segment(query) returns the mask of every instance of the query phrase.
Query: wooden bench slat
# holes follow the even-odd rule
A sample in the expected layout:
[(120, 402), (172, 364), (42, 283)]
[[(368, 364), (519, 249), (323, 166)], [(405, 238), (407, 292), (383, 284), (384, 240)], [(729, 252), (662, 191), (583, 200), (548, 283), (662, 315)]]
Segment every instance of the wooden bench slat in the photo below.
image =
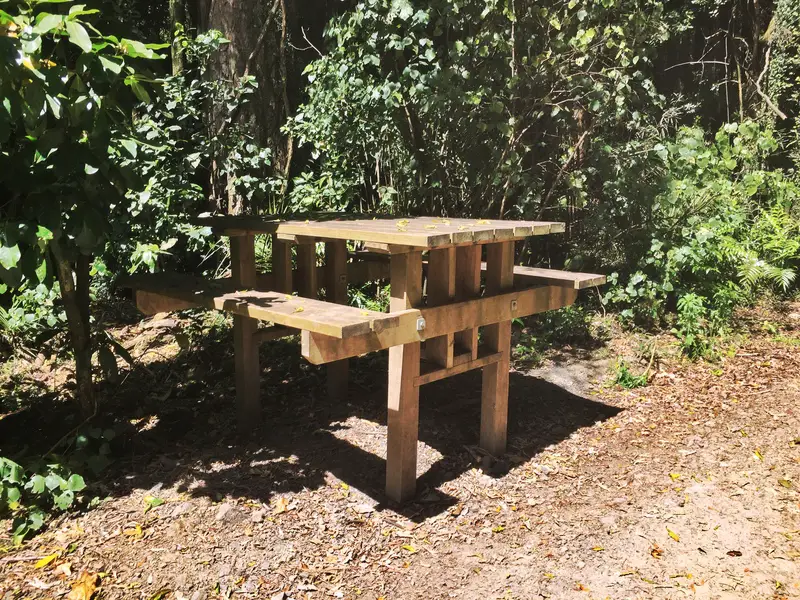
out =
[(274, 292), (249, 290), (235, 291), (231, 289), (234, 284), (227, 280), (210, 281), (191, 276), (167, 273), (132, 276), (123, 285), (150, 295), (161, 295), (201, 307), (217, 309), (289, 327), (318, 333), (341, 339), (382, 331), (399, 325), (399, 318), (390, 314), (372, 311)]

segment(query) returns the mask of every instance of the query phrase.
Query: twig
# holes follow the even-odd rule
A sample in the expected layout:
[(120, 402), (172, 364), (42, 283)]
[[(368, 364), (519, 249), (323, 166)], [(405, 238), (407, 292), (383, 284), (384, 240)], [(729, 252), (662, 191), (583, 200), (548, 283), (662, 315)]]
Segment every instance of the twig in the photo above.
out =
[(539, 217), (541, 217), (548, 204), (550, 199), (568, 166), (569, 166), (581, 145), (582, 145), (585, 138), (590, 132), (590, 130), (585, 130), (571, 150), (567, 159), (559, 170), (555, 179), (543, 201), (539, 213)]
[(37, 561), (46, 557), (44, 556), (33, 556), (27, 555), (29, 556), (12, 557), (8, 557), (0, 559), (0, 563), (26, 562), (29, 561)]
[(648, 366), (644, 373), (645, 381), (648, 381), (650, 371), (653, 364), (656, 349), (657, 341), (654, 337), (651, 354)]
[(60, 444), (73, 435), (78, 431), (87, 423), (97, 415), (97, 402), (95, 402), (94, 407), (93, 413), (89, 416), (82, 422), (63, 436), (46, 452), (41, 456), (44, 458), (53, 453), (53, 452)]
[(771, 47), (768, 47), (765, 56), (765, 61), (763, 69), (756, 81), (756, 88), (757, 92), (762, 98), (770, 109), (778, 116), (782, 119), (787, 119), (787, 115), (781, 111), (765, 93), (761, 90), (761, 82), (768, 69), (770, 62), (770, 57)]

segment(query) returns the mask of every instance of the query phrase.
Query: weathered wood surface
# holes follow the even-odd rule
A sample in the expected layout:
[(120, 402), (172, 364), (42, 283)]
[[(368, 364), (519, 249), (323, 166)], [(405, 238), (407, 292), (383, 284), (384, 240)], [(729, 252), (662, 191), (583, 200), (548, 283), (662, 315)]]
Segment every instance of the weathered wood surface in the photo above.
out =
[[(474, 327), (479, 327), (564, 307), (574, 303), (578, 293), (575, 289), (553, 286), (540, 286), (455, 303), (439, 307), (389, 312), (401, 322), (393, 329), (351, 337), (346, 340), (333, 339), (327, 336), (305, 331), (301, 335), (302, 355), (313, 364), (320, 364), (377, 351), (391, 347), (463, 330)], [(425, 328), (421, 331), (416, 330), (417, 319), (421, 316), (425, 319)]]
[(419, 217), (403, 219), (393, 218), (351, 218), (342, 215), (321, 220), (280, 220), (275, 217), (210, 217), (193, 220), (195, 224), (210, 226), (215, 233), (231, 236), (250, 235), (260, 233), (273, 233), (284, 239), (293, 239), (297, 236), (309, 238), (354, 240), (381, 245), (402, 247), (431, 248), (453, 245), (493, 242), (564, 232), (564, 224), (556, 222), (528, 221), (511, 221), (474, 219)]
[[(327, 302), (346, 305), (348, 301), (348, 254), (346, 241), (342, 240), (326, 241), (325, 248), (324, 285)], [(349, 376), (349, 362), (347, 358), (327, 365), (327, 388), (329, 398), (335, 401), (343, 401), (347, 396)], [(366, 264), (366, 274), (370, 273)], [(361, 282), (370, 280), (365, 278)]]
[[(258, 426), (261, 419), (259, 345), (255, 336), (258, 326), (258, 320), (247, 315), (237, 314), (233, 318), (237, 414), (240, 431), (249, 431)], [(239, 287), (246, 288), (256, 286), (256, 271), (254, 238), (251, 234), (231, 239), (231, 267), (233, 284)]]
[[(413, 341), (389, 348), (386, 491), (387, 496), (397, 502), (403, 502), (415, 496), (419, 411), (419, 387), (414, 384), (420, 372), (420, 341)], [(404, 311), (420, 305), (422, 298), (422, 268), (420, 251), (394, 255), (391, 262), (391, 288), (390, 311)]]
[(414, 381), (414, 385), (420, 386), (447, 378), (476, 369), (485, 367), (491, 364), (501, 361), (503, 358), (503, 353), (495, 352), (476, 357), (478, 358), (468, 360), (448, 368), (440, 368), (436, 365), (423, 363), (420, 374)]
[(172, 298), (201, 307), (219, 310), (295, 328), (319, 333), (341, 339), (365, 334), (371, 331), (381, 331), (398, 326), (401, 321), (400, 316), (347, 306), (337, 305), (314, 299), (297, 297), (282, 293), (250, 290), (246, 291), (233, 291), (229, 289), (236, 284), (231, 281), (209, 281), (191, 276), (167, 273), (130, 277), (126, 285), (132, 288)]
[[(484, 341), (487, 352), (501, 354), (500, 360), (483, 368), (482, 383), (480, 446), (494, 456), (498, 456), (505, 452), (506, 445), (510, 359), (511, 319), (505, 319), (484, 328)], [(486, 294), (499, 294), (513, 287), (514, 271), (514, 248), (513, 241), (489, 245), (487, 249)]]

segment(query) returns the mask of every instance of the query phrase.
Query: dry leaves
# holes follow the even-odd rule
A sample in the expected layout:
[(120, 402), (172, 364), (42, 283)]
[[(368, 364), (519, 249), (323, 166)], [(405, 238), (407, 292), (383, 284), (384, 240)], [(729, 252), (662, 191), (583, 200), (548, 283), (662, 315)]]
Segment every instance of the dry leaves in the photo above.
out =
[(91, 600), (97, 589), (99, 580), (99, 576), (96, 574), (91, 574), (86, 571), (83, 571), (76, 582), (72, 584), (72, 588), (66, 600)]

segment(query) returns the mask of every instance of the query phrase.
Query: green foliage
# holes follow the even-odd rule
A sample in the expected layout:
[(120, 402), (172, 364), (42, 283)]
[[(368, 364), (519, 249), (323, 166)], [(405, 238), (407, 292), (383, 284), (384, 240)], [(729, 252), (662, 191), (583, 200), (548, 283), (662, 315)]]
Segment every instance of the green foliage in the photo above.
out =
[(512, 351), (515, 360), (533, 364), (540, 363), (549, 349), (566, 345), (577, 345), (591, 343), (594, 337), (590, 329), (591, 315), (583, 305), (572, 305), (557, 311), (550, 311), (521, 320), (515, 320), (515, 325), (521, 326)]
[(0, 211), (0, 278), (3, 288), (53, 284), (53, 268), (47, 251), (56, 238), (72, 253), (90, 254), (102, 247), (110, 232), (109, 213), (123, 199), (122, 190), (135, 184), (133, 174), (121, 164), (122, 157), (136, 152), (138, 142), (130, 137), (126, 127), (134, 102), (150, 100), (145, 85), (149, 77), (136, 66), (137, 60), (154, 58), (159, 47), (99, 33), (92, 23), (99, 11), (68, 3), (2, 1), (0, 5), (0, 110), (0, 189), (8, 200)]
[[(753, 122), (724, 125), (710, 142), (700, 128), (682, 128), (674, 140), (655, 145), (653, 150), (664, 162), (664, 191), (656, 197), (647, 229), (638, 248), (632, 243), (626, 267), (633, 271), (627, 278), (614, 274), (604, 301), (621, 309), (622, 317), (640, 324), (658, 324), (667, 309), (675, 306), (676, 299), (691, 294), (708, 302), (706, 316), (715, 327), (727, 321), (735, 307), (750, 302), (766, 289), (786, 294), (792, 290), (800, 260), (800, 226), (797, 218), (800, 196), (799, 188), (779, 170), (765, 170), (765, 162), (777, 147), (771, 132)], [(695, 300), (687, 303), (687, 311), (692, 312)]]
[(111, 442), (116, 436), (115, 429), (90, 427), (67, 439), (61, 454), (50, 455), (46, 459), (36, 459), (28, 462), (24, 467), (8, 458), (0, 457), (0, 517), (12, 516), (11, 530), (14, 543), (19, 544), (27, 537), (41, 530), (50, 516), (74, 508), (87, 499), (81, 492), (85, 492), (86, 486), (84, 477), (78, 473), (89, 473), (97, 477), (110, 464)]
[(57, 303), (59, 297), (56, 289), (40, 284), (33, 288), (26, 289), (14, 294), (11, 305), (7, 308), (0, 307), (0, 337), (10, 348), (31, 350), (33, 345), (42, 343), (42, 338), (49, 336), (51, 332), (62, 327), (67, 318)]
[(672, 331), (679, 339), (682, 351), (689, 357), (693, 359), (710, 356), (713, 347), (710, 338), (710, 328), (707, 318), (707, 310), (705, 306), (705, 298), (689, 292), (678, 299), (677, 327)]
[(648, 382), (648, 379), (646, 374), (635, 375), (625, 361), (621, 361), (616, 364), (614, 383), (626, 389), (633, 389), (646, 386)]
[[(655, 128), (651, 110), (664, 104), (648, 74), (655, 46), (668, 37), (670, 28), (681, 28), (656, 0), (601, 1), (592, 3), (458, 2), (439, 0), (423, 4), (402, 1), (368, 0), (331, 22), (326, 31), (330, 52), (306, 67), (308, 100), (288, 128), (300, 142), (311, 147), (312, 163), (294, 183), (291, 205), (332, 209), (391, 210), (405, 213), (490, 214), (555, 212), (569, 201), (582, 205), (589, 200), (586, 180), (607, 178), (635, 155), (634, 139), (642, 131)], [(591, 154), (592, 170), (561, 177), (561, 166), (570, 156), (587, 148)], [(611, 203), (616, 203), (618, 187), (609, 190)], [(647, 183), (640, 173), (629, 181)], [(592, 191), (607, 197), (602, 186)], [(585, 140), (590, 131), (595, 144)]]
[(13, 521), (11, 527), (14, 544), (20, 544), (29, 534), (34, 533), (42, 528), (49, 512), (60, 512), (68, 510), (76, 500), (76, 495), (87, 487), (82, 476), (71, 472), (61, 464), (47, 464), (35, 471), (26, 470), (18, 464), (6, 458), (0, 457), (0, 515), (7, 513), (13, 515)]

